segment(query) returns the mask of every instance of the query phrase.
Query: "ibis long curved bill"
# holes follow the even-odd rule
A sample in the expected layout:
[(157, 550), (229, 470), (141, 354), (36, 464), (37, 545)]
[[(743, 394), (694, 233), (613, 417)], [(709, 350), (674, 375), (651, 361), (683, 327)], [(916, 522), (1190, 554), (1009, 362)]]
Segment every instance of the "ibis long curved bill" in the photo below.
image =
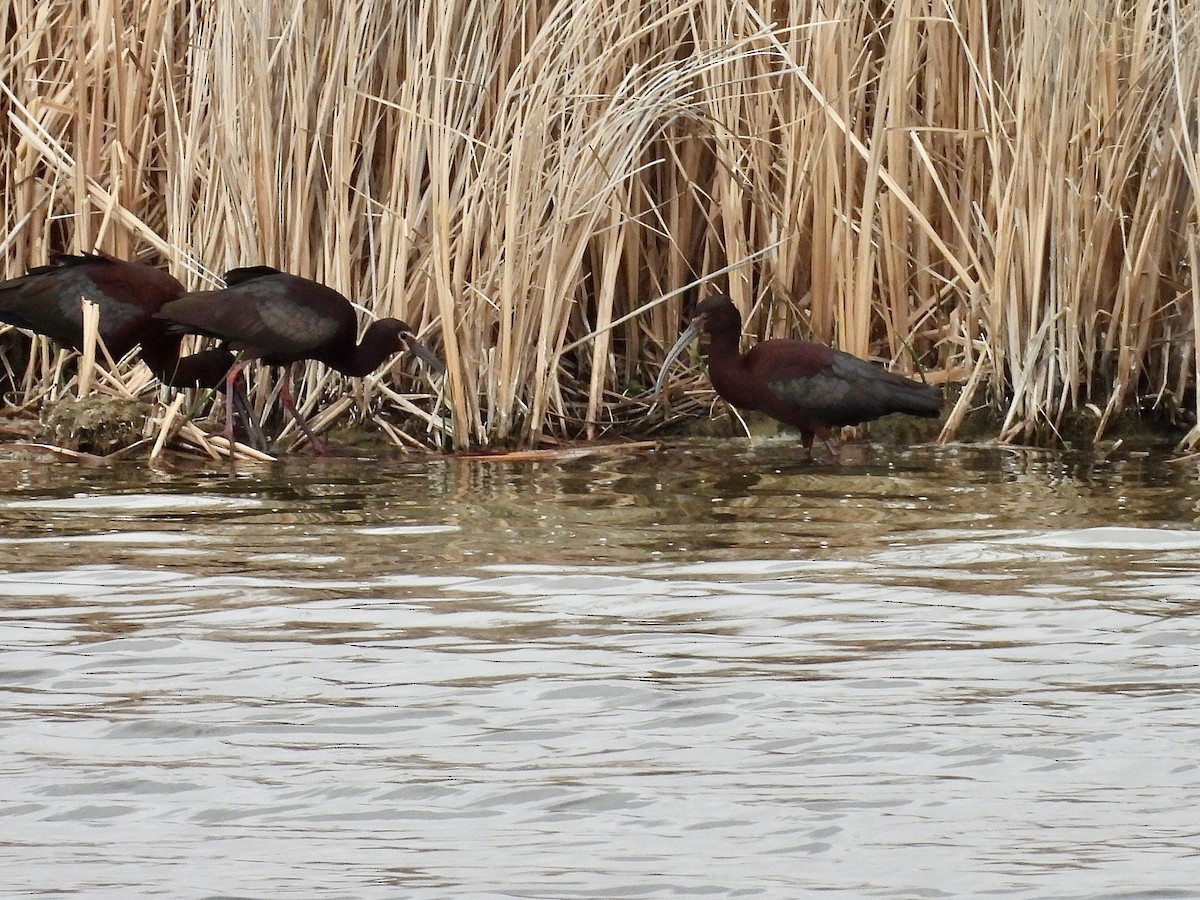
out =
[(655, 384), (653, 392), (655, 396), (661, 395), (671, 366), (691, 343), (699, 337), (703, 329), (703, 317), (696, 317), (681, 335), (668, 353), (661, 367), (660, 372)]
[(443, 361), (430, 349), (418, 340), (411, 332), (401, 334), (406, 349), (431, 370), (438, 375), (445, 375), (446, 367)]

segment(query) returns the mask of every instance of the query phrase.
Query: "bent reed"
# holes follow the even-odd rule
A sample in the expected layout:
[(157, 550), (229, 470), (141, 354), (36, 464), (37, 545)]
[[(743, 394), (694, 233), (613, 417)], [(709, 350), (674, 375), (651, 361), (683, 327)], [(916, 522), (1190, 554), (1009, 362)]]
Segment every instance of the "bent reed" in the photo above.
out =
[[(296, 388), (297, 405), (321, 427), (338, 422), (375, 423), (396, 444), (452, 448), (536, 444), (650, 431), (663, 420), (648, 390), (693, 301), (719, 290), (734, 297), (755, 337), (805, 336), (959, 390), (941, 437), (952, 440), (971, 410), (991, 409), (1001, 441), (1049, 440), (1078, 412), (1098, 437), (1127, 409), (1194, 422), (1200, 322), (1197, 99), (1200, 95), (1200, 6), (1171, 0), (1132, 4), (1110, 0), (917, 0), (768, 3), (761, 0), (453, 0), (225, 3), (214, 0), (1, 0), (0, 277), (13, 277), (57, 251), (99, 250), (166, 266), (191, 290), (215, 286), (222, 270), (262, 263), (327, 283), (361, 305), (366, 320), (395, 315), (435, 346), (449, 370), (434, 390), (399, 363), (355, 384), (312, 362)], [(101, 367), (67, 365), (55, 347), (0, 333), (0, 369), (9, 401), (30, 405), (78, 390), (77, 378), (115, 394), (158, 397), (158, 423), (178, 428), (185, 411), (132, 360)], [(698, 368), (686, 382), (684, 413), (704, 412), (714, 398)], [(257, 373), (252, 401), (269, 409), (270, 372)]]

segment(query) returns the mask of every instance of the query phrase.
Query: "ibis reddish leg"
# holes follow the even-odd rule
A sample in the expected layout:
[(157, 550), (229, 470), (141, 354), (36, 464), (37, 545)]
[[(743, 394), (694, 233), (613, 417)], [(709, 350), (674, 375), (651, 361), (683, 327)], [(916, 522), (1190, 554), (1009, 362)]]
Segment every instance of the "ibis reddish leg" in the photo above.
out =
[(326, 453), (328, 449), (328, 445), (326, 441), (315, 434), (307, 423), (295, 404), (290, 388), (291, 378), (291, 372), (290, 367), (284, 374), (280, 392), (280, 399), (284, 406), (293, 417), (299, 427), (308, 438), (315, 452), (320, 455)]

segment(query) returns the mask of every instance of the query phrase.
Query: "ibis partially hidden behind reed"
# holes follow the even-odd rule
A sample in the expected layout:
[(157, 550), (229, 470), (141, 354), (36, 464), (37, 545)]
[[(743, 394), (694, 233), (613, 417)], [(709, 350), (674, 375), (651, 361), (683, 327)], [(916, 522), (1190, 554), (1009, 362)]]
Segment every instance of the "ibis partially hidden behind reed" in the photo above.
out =
[(0, 283), (0, 321), (45, 336), (66, 347), (82, 352), (85, 340), (81, 298), (85, 298), (99, 306), (99, 335), (113, 359), (119, 359), (140, 344), (142, 359), (162, 382), (175, 388), (198, 387), (211, 388), (221, 385), (235, 357), (224, 349), (215, 349), (180, 357), (182, 335), (171, 331), (167, 322), (155, 317), (163, 305), (184, 295), (184, 286), (167, 272), (145, 264), (121, 260), (101, 253), (77, 255), (54, 254), (50, 265), (33, 268), (26, 274)]
[(835, 459), (838, 453), (830, 441), (831, 427), (854, 425), (895, 413), (934, 418), (939, 415), (943, 399), (941, 389), (914, 381), (849, 354), (818, 343), (794, 339), (773, 339), (759, 342), (743, 355), (739, 348), (742, 325), (741, 315), (729, 297), (717, 294), (698, 303), (691, 323), (668, 353), (654, 390), (661, 393), (669, 368), (690, 342), (705, 331), (710, 337), (708, 369), (713, 388), (725, 400), (740, 410), (756, 410), (800, 430), (803, 446), (810, 455), (814, 437), (820, 437)]
[[(244, 366), (256, 359), (268, 365), (287, 367), (304, 360), (318, 360), (341, 373), (355, 378), (371, 373), (393, 354), (407, 349), (438, 373), (446, 371), (443, 363), (415, 337), (414, 331), (403, 321), (389, 317), (372, 322), (357, 342), (357, 319), (350, 301), (340, 293), (320, 283), (265, 266), (236, 268), (225, 273), (226, 289), (187, 294), (164, 305), (157, 315), (173, 330), (217, 337), (239, 352), (237, 361), (227, 374), (227, 389), (231, 389)], [(319, 453), (325, 444), (316, 436), (297, 409), (290, 388), (290, 372), (281, 383), (280, 399)], [(226, 437), (232, 442), (233, 420), (226, 418)]]

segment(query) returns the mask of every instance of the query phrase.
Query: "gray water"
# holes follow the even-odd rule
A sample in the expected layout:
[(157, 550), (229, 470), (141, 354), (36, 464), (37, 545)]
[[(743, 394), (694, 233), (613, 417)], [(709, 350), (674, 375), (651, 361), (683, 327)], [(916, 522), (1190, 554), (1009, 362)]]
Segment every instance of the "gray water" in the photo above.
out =
[(296, 459), (274, 467), (156, 472), (136, 463), (100, 470), (12, 459), (0, 462), (0, 885), (4, 896), (171, 897), (903, 897), (1200, 897), (1200, 471), (1140, 453), (1107, 460), (1001, 449), (849, 447), (842, 466), (800, 463), (791, 444), (723, 441), (542, 461)]

